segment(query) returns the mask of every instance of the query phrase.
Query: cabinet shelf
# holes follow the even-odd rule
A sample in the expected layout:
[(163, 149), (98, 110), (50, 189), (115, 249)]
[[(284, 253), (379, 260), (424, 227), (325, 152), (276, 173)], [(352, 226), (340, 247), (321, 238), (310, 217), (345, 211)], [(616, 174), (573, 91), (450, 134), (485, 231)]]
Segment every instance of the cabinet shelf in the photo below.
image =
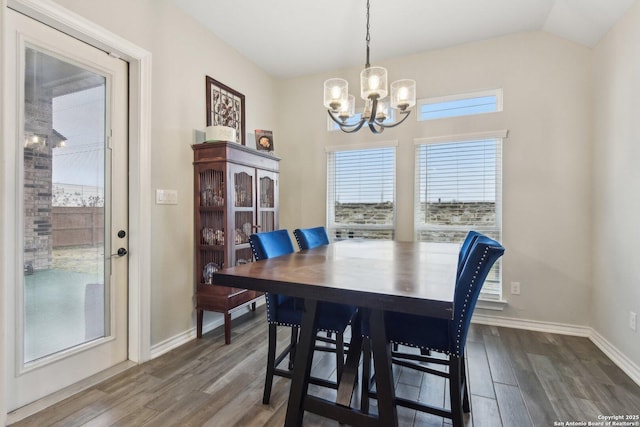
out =
[[(224, 286), (224, 283), (209, 284), (216, 269), (253, 262), (252, 250), (247, 240), (249, 234), (256, 231), (270, 231), (278, 229), (278, 200), (279, 158), (233, 143), (206, 143), (193, 145), (194, 157), (194, 242), (195, 254), (194, 273), (197, 320), (197, 337), (201, 338), (204, 310), (224, 313), (225, 343), (230, 343), (231, 327), (230, 311), (237, 307), (250, 304), (255, 310), (255, 299), (263, 295), (258, 292)], [(242, 242), (236, 244), (235, 239)]]

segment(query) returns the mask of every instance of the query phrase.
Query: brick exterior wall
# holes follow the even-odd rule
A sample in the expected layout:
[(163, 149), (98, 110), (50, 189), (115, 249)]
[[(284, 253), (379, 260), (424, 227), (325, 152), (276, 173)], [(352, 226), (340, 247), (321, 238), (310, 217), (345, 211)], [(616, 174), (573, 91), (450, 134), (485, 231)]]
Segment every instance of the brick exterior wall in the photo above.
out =
[(51, 219), (52, 179), (52, 148), (45, 141), (52, 141), (53, 132), (52, 127), (52, 95), (50, 90), (46, 90), (40, 87), (36, 90), (25, 90), (25, 138), (30, 142), (31, 136), (37, 136), (40, 142), (25, 146), (24, 151), (24, 261), (25, 267), (37, 270), (50, 268), (52, 261)]

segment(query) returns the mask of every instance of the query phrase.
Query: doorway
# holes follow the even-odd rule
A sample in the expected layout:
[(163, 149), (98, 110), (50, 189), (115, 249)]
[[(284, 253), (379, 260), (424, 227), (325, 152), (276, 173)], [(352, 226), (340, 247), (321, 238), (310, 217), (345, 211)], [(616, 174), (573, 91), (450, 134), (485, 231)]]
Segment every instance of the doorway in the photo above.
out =
[(16, 409), (127, 360), (128, 328), (127, 312), (128, 274), (127, 250), (128, 244), (128, 74), (127, 63), (50, 27), (12, 11), (7, 11), (9, 57), (16, 58), (15, 89), (7, 94), (18, 112), (14, 135), (16, 159), (15, 195), (16, 262), (20, 267), (9, 293), (14, 301), (9, 323), (15, 351), (8, 355), (15, 370), (7, 379), (9, 391), (7, 409)]

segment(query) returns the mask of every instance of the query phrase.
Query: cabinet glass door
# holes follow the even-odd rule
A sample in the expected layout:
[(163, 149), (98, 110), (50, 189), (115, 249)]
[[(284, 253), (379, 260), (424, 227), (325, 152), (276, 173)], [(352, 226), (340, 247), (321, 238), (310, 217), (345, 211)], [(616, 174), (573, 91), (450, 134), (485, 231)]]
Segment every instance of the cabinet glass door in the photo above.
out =
[(276, 230), (278, 228), (277, 215), (276, 215), (278, 195), (277, 188), (277, 174), (272, 172), (262, 171), (259, 170), (257, 178), (258, 180), (258, 193), (259, 197), (257, 215), (258, 224), (260, 231), (264, 232)]
[(224, 170), (212, 169), (207, 168), (200, 171), (198, 175), (199, 185), (199, 195), (200, 201), (199, 205), (200, 255), (200, 263), (202, 267), (200, 283), (205, 284), (212, 284), (212, 276), (214, 272), (226, 267), (224, 256), (225, 233), (224, 210), (225, 203)]
[(232, 218), (234, 222), (233, 237), (234, 235), (234, 265), (242, 264), (251, 261), (252, 257), (252, 253), (249, 243), (249, 236), (255, 231), (255, 180), (255, 170), (251, 168), (247, 168), (239, 166), (233, 169), (232, 176), (234, 199), (234, 213)]

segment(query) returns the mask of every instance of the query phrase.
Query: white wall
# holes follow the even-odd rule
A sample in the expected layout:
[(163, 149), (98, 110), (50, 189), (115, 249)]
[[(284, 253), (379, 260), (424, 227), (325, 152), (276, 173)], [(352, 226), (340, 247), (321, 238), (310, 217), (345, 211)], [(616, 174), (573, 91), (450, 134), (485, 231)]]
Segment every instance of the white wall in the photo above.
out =
[[(412, 78), (417, 81), (418, 97), (439, 96), (501, 87), (504, 92), (504, 112), (471, 117), (417, 122), (414, 116), (402, 125), (377, 136), (366, 130), (353, 134), (326, 131), (326, 113), (322, 105), (322, 89), (325, 78), (341, 76), (348, 79), (352, 93), (359, 88), (359, 67), (278, 82), (283, 112), (279, 117), (279, 133), (275, 135), (276, 149), (283, 158), (281, 169), (281, 226), (289, 229), (325, 223), (326, 211), (325, 203), (326, 179), (324, 147), (384, 140), (397, 140), (398, 240), (412, 240), (414, 138), (504, 129), (510, 130), (504, 145), (504, 174), (503, 241), (505, 248), (503, 281), (509, 305), (497, 315), (575, 325), (588, 325), (590, 320), (591, 271), (590, 120), (590, 50), (552, 35), (537, 32), (505, 37), (378, 63), (388, 68), (390, 79)], [(510, 281), (522, 282), (521, 296), (507, 295)]]
[(593, 56), (595, 83), (595, 104), (593, 151), (594, 224), (593, 255), (594, 270), (593, 327), (612, 344), (640, 366), (640, 332), (629, 329), (629, 310), (640, 314), (640, 264), (639, 259), (640, 225), (640, 192), (637, 187), (640, 180), (640, 46), (640, 3), (636, 3), (597, 47)]
[[(178, 189), (178, 202), (177, 206), (152, 204), (150, 221), (152, 237), (151, 328), (151, 346), (155, 345), (194, 328), (193, 215), (193, 153), (190, 146), (194, 141), (194, 129), (202, 129), (206, 126), (205, 103), (205, 74), (245, 94), (246, 100), (246, 131), (258, 128), (275, 129), (275, 84), (273, 79), (176, 7), (169, 0), (112, 0), (108, 1), (56, 0), (59, 4), (151, 52), (153, 61), (152, 114), (151, 184), (153, 189)], [(205, 323), (220, 315), (215, 313), (205, 313)], [(152, 201), (155, 194), (149, 194)]]

